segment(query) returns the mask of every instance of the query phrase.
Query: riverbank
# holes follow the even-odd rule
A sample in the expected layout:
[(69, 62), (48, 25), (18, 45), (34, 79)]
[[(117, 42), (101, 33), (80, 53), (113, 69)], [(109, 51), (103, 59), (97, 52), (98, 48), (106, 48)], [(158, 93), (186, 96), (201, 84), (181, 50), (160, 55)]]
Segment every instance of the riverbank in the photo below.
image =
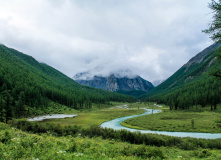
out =
[[(189, 142), (179, 146), (185, 147), (185, 144), (188, 144), (189, 148), (181, 149), (177, 146), (171, 147), (147, 145), (141, 144), (142, 145), (135, 144), (131, 144), (127, 142), (121, 142), (116, 139), (104, 139), (95, 134), (93, 138), (84, 137), (79, 134), (76, 136), (53, 136), (49, 130), (47, 133), (41, 134), (33, 134), (29, 133), (13, 128), (6, 124), (0, 122), (0, 155), (1, 159), (30, 159), (34, 160), (45, 159), (63, 159), (63, 160), (70, 159), (82, 160), (95, 159), (110, 160), (108, 159), (130, 160), (153, 159), (187, 159), (191, 160), (200, 159), (206, 159), (217, 160), (221, 158), (221, 154), (219, 149), (201, 148), (198, 147), (194, 148), (190, 148), (195, 146)], [(184, 141), (184, 138), (176, 142)], [(27, 123), (33, 123), (32, 121)], [(64, 128), (60, 128), (61, 130)]]
[(75, 118), (57, 119), (49, 119), (39, 122), (42, 123), (47, 123), (58, 124), (62, 126), (68, 126), (66, 125), (72, 126), (70, 125), (75, 125), (83, 127), (89, 127), (93, 125), (101, 125), (103, 122), (112, 120), (113, 119), (126, 116), (141, 114), (145, 112), (145, 110), (141, 109), (140, 110), (136, 109), (128, 109), (122, 108), (122, 109), (118, 107), (119, 108), (106, 108), (97, 110), (85, 111), (77, 112), (78, 116), (74, 117)]
[(191, 111), (171, 111), (164, 107), (163, 112), (156, 114), (128, 119), (120, 124), (126, 127), (138, 129), (143, 130), (165, 131), (176, 132), (193, 132), (212, 133), (221, 133), (221, 114), (219, 110), (215, 111), (210, 111), (210, 108), (206, 109), (205, 107), (201, 112)]
[[(82, 119), (82, 120), (88, 117), (92, 118), (85, 121), (83, 125), (79, 123), (77, 127), (73, 122), (70, 126), (52, 122), (55, 120), (41, 122), (29, 122), (25, 120), (21, 121), (15, 121), (11, 123), (12, 129), (7, 124), (6, 131), (1, 131), (4, 125), (0, 124), (0, 135), (2, 143), (8, 142), (0, 146), (0, 156), (4, 159), (50, 159), (50, 157), (57, 159), (134, 159), (203, 159), (211, 159), (215, 160), (221, 158), (220, 148), (220, 144), (221, 139), (212, 140), (206, 139), (186, 138), (182, 138), (153, 134), (142, 134), (139, 132), (131, 132), (124, 130), (120, 130), (116, 131), (112, 129), (105, 129), (98, 126), (100, 121), (95, 120), (103, 117), (103, 119), (114, 119), (113, 117), (119, 116), (124, 117), (125, 112), (132, 114), (132, 112), (143, 112), (143, 110), (133, 109), (134, 110), (126, 109), (112, 109), (107, 108), (86, 112), (78, 112), (86, 115)], [(89, 121), (95, 121), (96, 125), (90, 125)], [(128, 104), (129, 108), (135, 105), (141, 105), (139, 104)], [(28, 133), (19, 131), (15, 127), (23, 130), (24, 131), (28, 131)], [(77, 117), (73, 118), (68, 118), (63, 120), (77, 119)], [(64, 119), (58, 119), (59, 122)], [(16, 148), (12, 150), (11, 148)]]
[(51, 115), (36, 116), (38, 117), (29, 118), (28, 121), (41, 121), (49, 119), (59, 119), (68, 118), (72, 118), (78, 116), (77, 114), (68, 114), (70, 115), (66, 114), (50, 114)]

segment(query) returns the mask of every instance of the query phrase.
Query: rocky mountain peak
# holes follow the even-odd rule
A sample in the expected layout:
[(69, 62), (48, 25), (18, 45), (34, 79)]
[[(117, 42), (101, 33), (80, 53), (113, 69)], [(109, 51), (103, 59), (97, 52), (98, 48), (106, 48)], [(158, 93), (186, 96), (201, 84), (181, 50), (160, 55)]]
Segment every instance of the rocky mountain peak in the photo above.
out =
[[(91, 75), (88, 73), (79, 73), (74, 76), (75, 82), (76, 80), (79, 84), (88, 86), (102, 89), (110, 91), (117, 91), (121, 90), (128, 91), (137, 90), (141, 90), (146, 92), (149, 91), (154, 88), (154, 87), (151, 82), (145, 80), (139, 76), (133, 76), (135, 77), (125, 75), (123, 76), (119, 74), (116, 74), (112, 73), (108, 76), (107, 77), (95, 75), (92, 79), (87, 79), (87, 76), (84, 75)], [(85, 79), (81, 78), (84, 77)]]
[(202, 62), (204, 59), (205, 61), (205, 57), (211, 53), (213, 51), (220, 46), (221, 46), (221, 43), (215, 43), (213, 44), (202, 51), (192, 58), (185, 64), (184, 65), (183, 67), (186, 67), (185, 73), (189, 68), (189, 67), (193, 65), (194, 64), (198, 64)]

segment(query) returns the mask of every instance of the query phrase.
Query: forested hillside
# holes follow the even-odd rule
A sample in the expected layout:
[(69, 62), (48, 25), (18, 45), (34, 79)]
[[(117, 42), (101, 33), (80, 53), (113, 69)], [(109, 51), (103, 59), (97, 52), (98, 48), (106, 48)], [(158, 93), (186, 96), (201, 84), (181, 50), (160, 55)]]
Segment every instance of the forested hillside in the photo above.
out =
[(74, 109), (89, 108), (91, 107), (92, 103), (107, 103), (111, 101), (131, 101), (135, 100), (131, 97), (111, 92), (109, 92), (80, 85), (76, 82), (55, 69), (47, 65), (38, 62), (30, 56), (24, 54), (13, 49), (11, 49), (3, 45), (0, 45), (0, 121), (6, 122), (13, 117), (27, 116), (31, 114), (29, 109), (41, 109), (43, 110), (52, 102), (65, 105)]
[(143, 97), (144, 100), (154, 101), (160, 103), (164, 103), (168, 105), (173, 109), (187, 109), (194, 106), (200, 105), (202, 106), (211, 105), (211, 109), (216, 109), (217, 104), (221, 102), (221, 83), (220, 79), (215, 76), (213, 76), (214, 70), (217, 70), (217, 66), (220, 65), (220, 61), (217, 60), (217, 55), (221, 52), (220, 43), (215, 43), (198, 54), (182, 67), (175, 73), (164, 82), (153, 90)]

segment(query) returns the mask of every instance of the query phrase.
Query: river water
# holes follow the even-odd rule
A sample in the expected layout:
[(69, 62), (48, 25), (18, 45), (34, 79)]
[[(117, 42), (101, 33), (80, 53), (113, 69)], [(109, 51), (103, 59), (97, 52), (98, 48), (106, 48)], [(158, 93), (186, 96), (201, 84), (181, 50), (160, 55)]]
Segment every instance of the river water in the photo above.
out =
[(146, 111), (145, 113), (137, 115), (130, 116), (118, 118), (113, 120), (102, 123), (101, 126), (103, 128), (111, 128), (116, 130), (120, 130), (123, 129), (128, 130), (132, 132), (136, 132), (138, 131), (142, 133), (150, 133), (166, 135), (170, 136), (181, 137), (201, 138), (208, 139), (216, 139), (221, 138), (221, 133), (206, 133), (188, 132), (176, 132), (160, 131), (142, 130), (128, 128), (121, 125), (120, 123), (128, 119), (144, 115), (152, 114), (153, 113), (158, 113), (162, 111), (160, 110), (145, 109)]
[(47, 115), (35, 117), (33, 118), (29, 118), (28, 121), (42, 121), (46, 119), (57, 119), (61, 118), (74, 117), (78, 115), (74, 114), (70, 115), (62, 114), (50, 114), (52, 115)]

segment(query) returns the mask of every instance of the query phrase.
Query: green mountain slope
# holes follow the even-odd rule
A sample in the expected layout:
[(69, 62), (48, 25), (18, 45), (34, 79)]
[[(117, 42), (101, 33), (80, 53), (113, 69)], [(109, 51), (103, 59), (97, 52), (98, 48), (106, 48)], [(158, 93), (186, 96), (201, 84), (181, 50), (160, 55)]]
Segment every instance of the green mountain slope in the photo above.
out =
[(50, 102), (54, 102), (65, 105), (72, 108), (76, 109), (83, 108), (90, 108), (92, 103), (106, 103), (110, 101), (133, 101), (133, 98), (123, 95), (89, 87), (82, 86), (70, 78), (53, 68), (47, 65), (38, 62), (30, 56), (24, 54), (13, 49), (11, 49), (3, 45), (0, 45), (0, 121), (5, 121), (14, 117), (26, 116), (30, 114), (29, 111), (30, 108), (35, 109), (42, 109), (46, 108)]
[(221, 51), (220, 47), (221, 45), (220, 43), (216, 43), (207, 48), (201, 52), (191, 59), (176, 72), (164, 82), (151, 91), (147, 95), (143, 96), (143, 99), (167, 104), (171, 106), (171, 109), (185, 109), (190, 107), (194, 105), (199, 105), (204, 106), (209, 104), (211, 105), (211, 109), (216, 108), (217, 103), (220, 103), (220, 98), (221, 84), (220, 80), (209, 74), (219, 63), (215, 55)]
[(141, 95), (145, 95), (147, 92), (140, 90), (124, 91), (126, 90), (118, 90), (120, 91), (115, 91), (118, 93), (127, 95), (132, 96), (138, 99), (141, 97), (143, 96)]

